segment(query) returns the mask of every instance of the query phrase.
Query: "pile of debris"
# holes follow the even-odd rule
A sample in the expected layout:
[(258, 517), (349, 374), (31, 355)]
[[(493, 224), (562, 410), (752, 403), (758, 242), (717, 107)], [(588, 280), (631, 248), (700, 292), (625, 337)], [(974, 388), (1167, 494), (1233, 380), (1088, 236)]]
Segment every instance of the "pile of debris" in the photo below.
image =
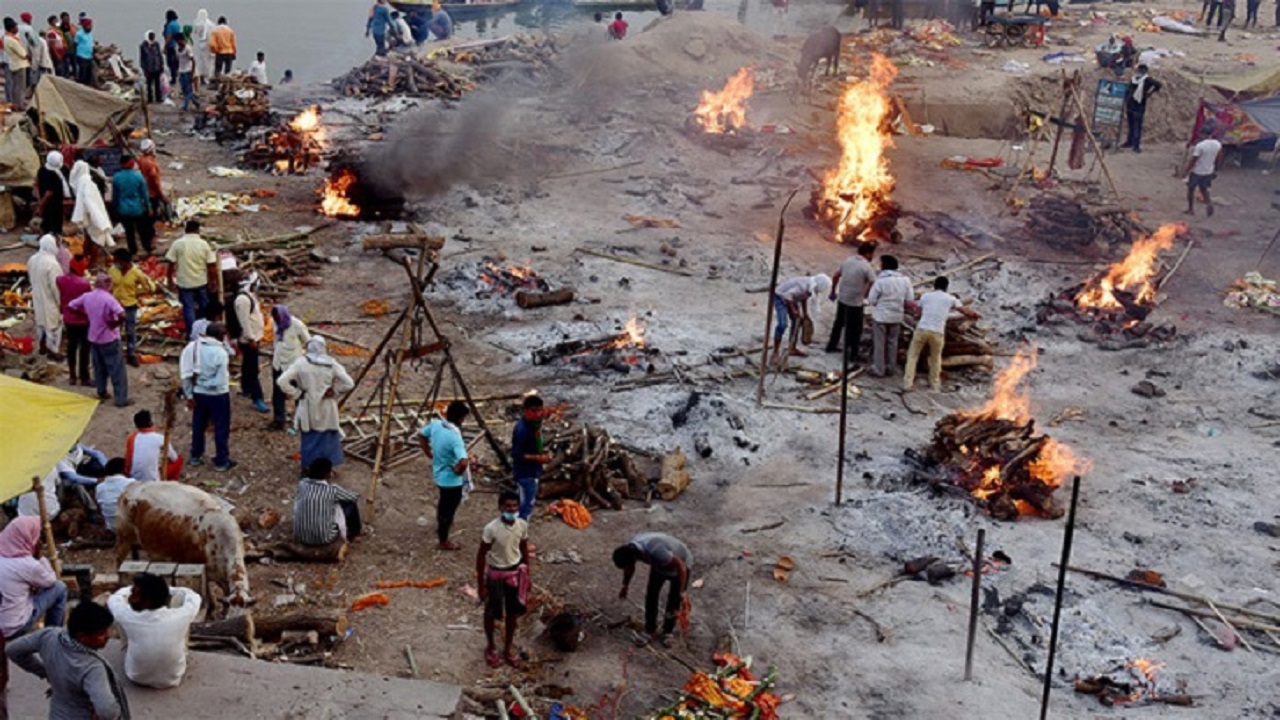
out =
[(1054, 501), (1053, 494), (1066, 478), (1088, 468), (1068, 446), (1045, 435), (1036, 435), (1034, 420), (1031, 415), (1029, 394), (1017, 392), (1017, 385), (1035, 366), (1035, 355), (1033, 351), (1016, 355), (1008, 367), (995, 377), (993, 397), (976, 411), (954, 411), (937, 421), (931, 442), (920, 465), (926, 479), (936, 488), (958, 488), (987, 508), (994, 519), (1013, 521), (1024, 514), (1057, 519), (1064, 512)]
[(330, 82), (344, 97), (370, 97), (383, 98), (395, 95), (415, 97), (432, 97), (444, 99), (460, 99), (463, 93), (475, 88), (470, 82), (446, 70), (433, 61), (400, 56), (396, 57), (377, 57)]
[(1123, 349), (1145, 347), (1151, 342), (1166, 342), (1176, 336), (1176, 327), (1168, 324), (1158, 326), (1146, 321), (1158, 302), (1157, 292), (1177, 268), (1176, 264), (1157, 281), (1162, 268), (1159, 256), (1161, 251), (1170, 249), (1175, 238), (1187, 231), (1183, 224), (1165, 224), (1152, 235), (1139, 238), (1133, 245), (1125, 259), (1085, 282), (1048, 297), (1037, 309), (1037, 321), (1041, 324), (1056, 324), (1065, 320), (1089, 325), (1079, 336), (1080, 340), (1098, 344), (1103, 349)]
[(258, 83), (256, 79), (244, 72), (237, 72), (221, 75), (212, 81), (218, 88), (214, 105), (224, 127), (234, 128), (241, 132), (248, 127), (271, 124), (271, 107), (269, 97), (269, 87)]
[(757, 679), (751, 670), (752, 660), (727, 653), (712, 655), (717, 669), (710, 673), (695, 670), (679, 694), (679, 698), (675, 703), (644, 716), (646, 720), (693, 720), (701, 718), (751, 718), (757, 720), (777, 720), (779, 707), (784, 700), (772, 691), (777, 678), (776, 670), (771, 668), (763, 678)]
[(649, 504), (655, 494), (668, 501), (673, 500), (681, 494), (690, 482), (684, 453), (680, 450), (662, 456), (616, 441), (602, 428), (587, 426), (580, 429), (565, 430), (546, 440), (546, 451), (552, 455), (552, 460), (544, 468), (538, 495), (543, 498), (568, 498), (583, 503), (620, 510), (624, 499), (641, 500)]
[(1167, 694), (1160, 693), (1157, 686), (1157, 675), (1164, 665), (1145, 658), (1139, 658), (1121, 665), (1108, 673), (1075, 679), (1074, 688), (1077, 693), (1095, 695), (1104, 706), (1131, 706), (1141, 704), (1161, 703), (1179, 706), (1194, 706), (1194, 698), (1182, 692)]
[(1116, 206), (1089, 206), (1076, 199), (1056, 194), (1044, 193), (1031, 201), (1023, 212), (1026, 218), (1025, 227), (1028, 239), (1035, 239), (1065, 250), (1078, 250), (1094, 244), (1103, 250), (1124, 243), (1131, 243), (1151, 233), (1133, 212)]

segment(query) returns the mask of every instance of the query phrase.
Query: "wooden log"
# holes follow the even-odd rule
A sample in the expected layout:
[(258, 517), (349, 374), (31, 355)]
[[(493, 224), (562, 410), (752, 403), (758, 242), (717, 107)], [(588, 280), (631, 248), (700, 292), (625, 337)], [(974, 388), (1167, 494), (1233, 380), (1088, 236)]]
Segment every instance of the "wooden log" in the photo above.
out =
[(361, 247), (366, 250), (373, 249), (417, 248), (424, 250), (440, 250), (445, 243), (445, 237), (414, 233), (382, 233), (365, 236), (361, 242)]
[(993, 357), (990, 355), (969, 355), (944, 356), (941, 364), (943, 368), (950, 368), (972, 366), (983, 366), (989, 368), (993, 367)]
[(285, 631), (315, 631), (321, 635), (344, 635), (350, 625), (344, 612), (339, 609), (310, 609), (306, 611), (271, 617), (255, 617), (251, 614), (221, 620), (191, 624), (191, 635), (210, 637), (233, 637), (249, 642), (253, 639), (266, 640), (278, 639)]
[(338, 563), (344, 562), (349, 550), (349, 544), (340, 538), (324, 546), (308, 546), (290, 542), (281, 542), (271, 547), (270, 552), (273, 559), (280, 562), (305, 562)]
[(687, 487), (690, 481), (689, 473), (684, 469), (688, 460), (681, 449), (676, 449), (675, 451), (666, 455), (662, 461), (662, 470), (661, 477), (658, 483), (658, 491), (661, 498), (665, 501), (671, 501), (678, 497)]
[(573, 288), (562, 288), (558, 290), (546, 292), (531, 292), (521, 291), (516, 293), (516, 303), (519, 308), (526, 309), (567, 304), (573, 301), (575, 297), (575, 292)]

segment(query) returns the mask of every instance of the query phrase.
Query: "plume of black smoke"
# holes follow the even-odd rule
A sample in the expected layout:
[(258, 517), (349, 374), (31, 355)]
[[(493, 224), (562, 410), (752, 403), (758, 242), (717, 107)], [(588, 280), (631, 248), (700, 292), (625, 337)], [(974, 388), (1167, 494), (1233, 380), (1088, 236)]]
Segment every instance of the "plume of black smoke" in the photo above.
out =
[(456, 109), (451, 110), (436, 106), (401, 118), (386, 142), (375, 145), (367, 151), (362, 166), (369, 180), (383, 191), (414, 199), (424, 199), (440, 195), (456, 185), (498, 181), (512, 178), (521, 167), (512, 132), (512, 103), (503, 101), (493, 93), (470, 97)]

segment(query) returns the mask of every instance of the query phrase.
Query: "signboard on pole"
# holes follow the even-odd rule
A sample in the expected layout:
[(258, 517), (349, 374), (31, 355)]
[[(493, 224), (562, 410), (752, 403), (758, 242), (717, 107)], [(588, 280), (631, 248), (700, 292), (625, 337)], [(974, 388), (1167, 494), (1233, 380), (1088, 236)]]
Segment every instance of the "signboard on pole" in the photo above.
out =
[(1095, 135), (1104, 147), (1112, 147), (1119, 144), (1124, 118), (1124, 113), (1127, 85), (1125, 81), (1106, 79), (1099, 79), (1096, 93), (1091, 127)]

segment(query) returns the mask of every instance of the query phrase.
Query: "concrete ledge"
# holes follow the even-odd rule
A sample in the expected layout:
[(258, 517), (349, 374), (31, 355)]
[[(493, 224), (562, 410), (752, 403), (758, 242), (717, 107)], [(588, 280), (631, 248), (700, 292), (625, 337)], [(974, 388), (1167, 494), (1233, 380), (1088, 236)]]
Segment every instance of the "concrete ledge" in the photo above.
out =
[[(337, 720), (341, 718), (359, 718), (372, 720), (447, 719), (455, 714), (461, 693), (460, 687), (434, 682), (267, 662), (217, 653), (190, 652), (186, 675), (180, 687), (162, 691), (129, 684), (123, 672), (123, 648), (115, 640), (102, 652), (125, 685), (134, 717), (168, 717), (189, 720), (263, 719), (280, 720)], [(11, 664), (8, 707), (12, 718), (46, 718), (48, 709), (45, 682)]]

